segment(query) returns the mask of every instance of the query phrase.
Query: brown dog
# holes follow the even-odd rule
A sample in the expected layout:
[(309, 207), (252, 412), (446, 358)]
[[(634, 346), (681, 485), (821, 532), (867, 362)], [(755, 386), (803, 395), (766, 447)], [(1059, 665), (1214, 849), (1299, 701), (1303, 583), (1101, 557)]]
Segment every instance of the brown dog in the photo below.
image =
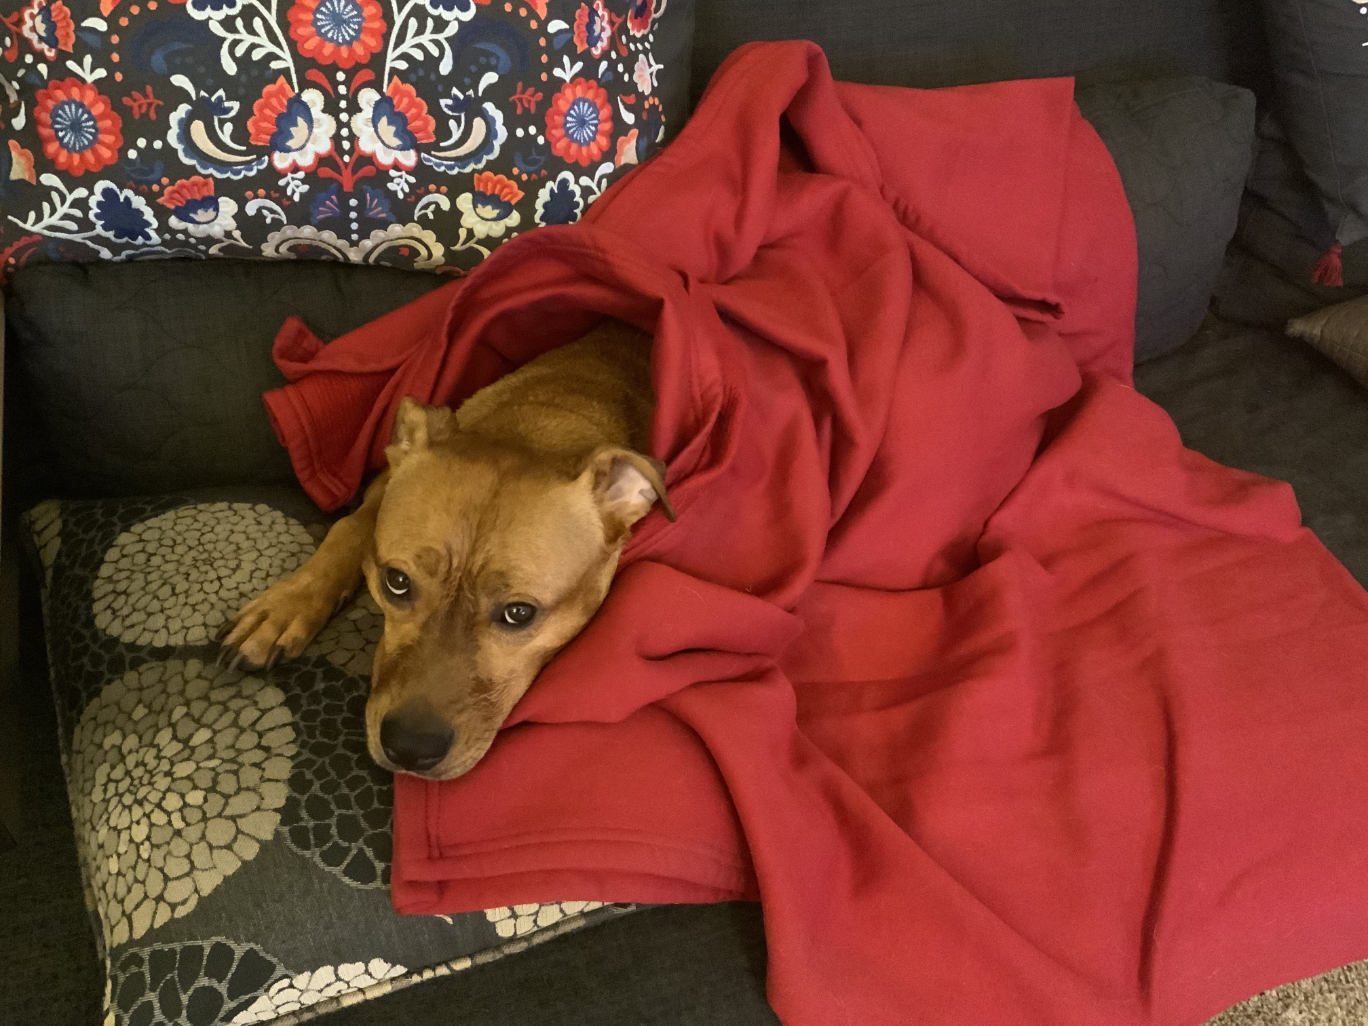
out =
[(366, 718), (369, 751), (381, 766), (441, 780), (467, 772), (488, 749), (498, 728), (545, 664), (582, 629), (604, 600), (630, 529), (659, 500), (672, 521), (661, 464), (643, 455), (654, 401), (650, 377), (650, 336), (618, 322), (609, 322), (574, 343), (548, 353), (470, 397), (456, 412), (403, 399), (387, 453), (389, 468), (370, 485), (359, 509), (337, 522), (308, 563), (241, 609), (223, 646), (254, 667), (299, 654), (364, 578), (386, 618), (375, 654)]

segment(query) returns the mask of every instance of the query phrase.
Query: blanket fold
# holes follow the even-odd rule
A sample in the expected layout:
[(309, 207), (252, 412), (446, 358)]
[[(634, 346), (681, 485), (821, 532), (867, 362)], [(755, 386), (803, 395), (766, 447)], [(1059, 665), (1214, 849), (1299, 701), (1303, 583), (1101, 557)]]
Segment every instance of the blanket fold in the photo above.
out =
[(652, 455), (665, 460), (676, 525), (654, 512), (638, 525), (607, 601), (589, 626), (542, 672), (481, 764), (455, 782), (396, 777), (394, 903), (403, 912), (438, 913), (544, 900), (695, 901), (758, 898), (765, 906), (770, 1001), (786, 1024), (1192, 1024), (1261, 989), (1368, 955), (1368, 596), (1302, 525), (1290, 488), (1187, 453), (1166, 414), (1130, 388), (1136, 270), (1134, 230), (1115, 168), (1061, 79), (928, 91), (836, 84), (811, 43), (744, 46), (723, 65), (679, 139), (596, 201), (577, 225), (534, 231), (506, 243), (467, 277), (324, 347), (298, 322), (283, 328), (275, 354), (290, 383), (266, 400), (309, 494), (333, 509), (380, 466), (399, 399), (449, 404), (611, 315), (654, 332)]

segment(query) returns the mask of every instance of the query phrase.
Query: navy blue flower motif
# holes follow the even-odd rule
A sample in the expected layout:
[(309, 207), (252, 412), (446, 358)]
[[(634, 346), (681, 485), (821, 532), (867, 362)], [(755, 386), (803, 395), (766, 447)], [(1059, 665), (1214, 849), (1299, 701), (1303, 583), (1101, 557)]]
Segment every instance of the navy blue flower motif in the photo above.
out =
[(316, 195), (309, 205), (310, 219), (311, 223), (316, 225), (321, 221), (328, 218), (342, 216), (342, 210), (338, 183), (333, 182), (323, 191)]
[(237, 228), (234, 216), (238, 209), (236, 202), (227, 196), (215, 196), (213, 180), (198, 176), (179, 181), (165, 189), (156, 202), (172, 211), (168, 223), (174, 230), (187, 232), (195, 238), (210, 237), (220, 239)]
[(557, 177), (546, 184), (538, 194), (535, 210), (535, 220), (537, 225), (569, 224), (578, 221), (584, 209), (582, 197), (572, 172), (563, 170)]
[(477, 103), (473, 94), (467, 96), (454, 88), (450, 97), (439, 102), (441, 109), (449, 116), (447, 122), (448, 136), (434, 151), (421, 154), (422, 161), (437, 170), (452, 174), (479, 169), (498, 155), (508, 135), (502, 112), (490, 102)]
[(293, 168), (303, 171), (313, 170), (321, 159), (333, 151), (333, 140), (337, 127), (335, 119), (324, 111), (324, 96), (316, 89), (306, 89), (297, 95), (283, 76), (264, 88), (261, 98), (255, 102), (252, 116), (247, 123), (249, 141), (255, 145), (268, 145), (272, 151), (271, 160), (277, 171), (288, 172)]
[(140, 160), (124, 161), (122, 166), (130, 181), (137, 184), (148, 186), (160, 183), (166, 173), (164, 161), (156, 160), (149, 165), (144, 163)]
[(130, 190), (122, 190), (113, 182), (102, 180), (92, 190), (89, 206), (89, 214), (97, 233), (114, 241), (156, 246), (160, 241), (155, 217), (146, 200)]
[(14, 25), (13, 21), (8, 22), (12, 28), (18, 27), (30, 44), (49, 61), (57, 59), (58, 51), (72, 52), (76, 33), (70, 10), (61, 0), (49, 5), (48, 0), (31, 0), (20, 13), (18, 26)]
[(240, 104), (236, 101), (229, 100), (221, 88), (207, 99), (206, 107), (211, 116), (215, 118), (227, 118), (235, 116), (240, 108)]
[(524, 176), (528, 178), (536, 176), (546, 164), (549, 157), (549, 151), (540, 143), (532, 142), (526, 151), (520, 148), (513, 151), (513, 164), (515, 169)]
[(577, 52), (588, 50), (593, 57), (601, 57), (610, 47), (612, 40), (612, 28), (608, 13), (601, 0), (595, 0), (592, 4), (582, 4), (577, 12), (573, 33)]
[(362, 185), (361, 190), (365, 198), (364, 215), (370, 218), (392, 222), (396, 221), (389, 201), (382, 190)]
[(213, 97), (201, 92), (194, 103), (182, 103), (170, 116), (170, 129), (167, 138), (183, 162), (215, 177), (237, 179), (256, 173), (266, 166), (269, 157), (243, 151), (223, 138), (217, 122), (230, 103), (233, 111), (237, 111), (237, 104), (225, 100), (220, 90)]

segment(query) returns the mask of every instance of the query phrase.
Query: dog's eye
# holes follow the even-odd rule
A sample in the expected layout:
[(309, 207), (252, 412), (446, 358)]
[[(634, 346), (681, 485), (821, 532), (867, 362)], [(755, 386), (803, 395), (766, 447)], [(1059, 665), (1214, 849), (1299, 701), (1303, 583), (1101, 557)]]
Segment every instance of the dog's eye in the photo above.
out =
[(525, 627), (533, 620), (537, 611), (535, 607), (527, 603), (516, 602), (505, 605), (501, 611), (499, 618), (505, 625), (513, 627)]
[(407, 574), (397, 568), (391, 567), (384, 570), (383, 579), (386, 590), (396, 598), (402, 599), (409, 596), (411, 589), (411, 581)]

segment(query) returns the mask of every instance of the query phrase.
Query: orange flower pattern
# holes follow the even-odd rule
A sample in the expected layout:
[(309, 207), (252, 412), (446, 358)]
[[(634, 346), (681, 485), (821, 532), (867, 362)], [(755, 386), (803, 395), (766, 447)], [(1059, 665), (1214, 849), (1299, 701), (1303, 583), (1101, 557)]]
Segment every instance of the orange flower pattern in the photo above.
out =
[(684, 67), (660, 65), (659, 33), (685, 31), (687, 10), (672, 30), (666, 0), (28, 0), (16, 0), (0, 59), (0, 124), (9, 145), (0, 147), (0, 278), (29, 260), (115, 259), (129, 256), (319, 258), (461, 272), (470, 269), (502, 242), (543, 225), (572, 223), (631, 166), (648, 158), (665, 140), (664, 110), (684, 107)]

